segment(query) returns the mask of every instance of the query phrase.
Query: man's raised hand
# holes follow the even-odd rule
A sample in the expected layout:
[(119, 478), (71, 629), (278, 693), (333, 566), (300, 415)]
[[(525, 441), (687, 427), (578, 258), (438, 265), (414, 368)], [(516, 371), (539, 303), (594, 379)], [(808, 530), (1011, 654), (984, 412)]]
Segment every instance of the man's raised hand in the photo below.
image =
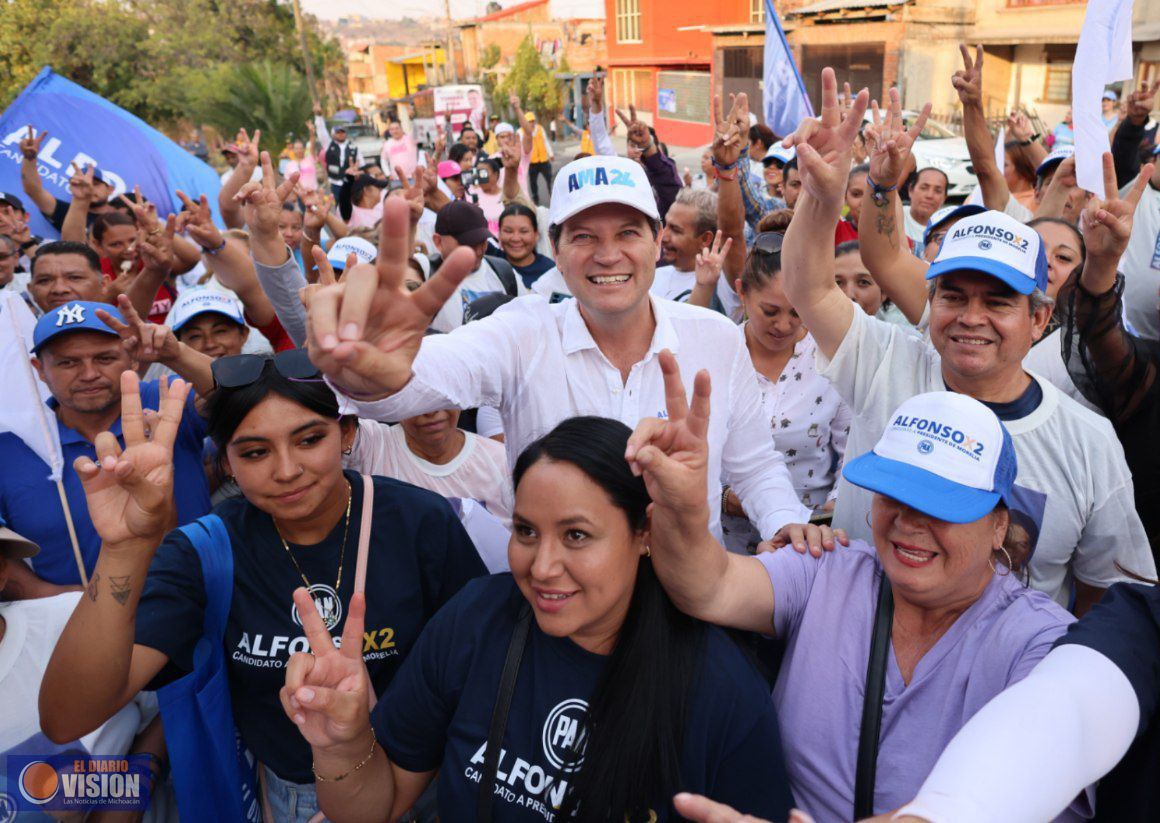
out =
[(832, 68), (826, 67), (822, 72), (822, 107), (820, 117), (804, 119), (796, 131), (783, 141), (784, 146), (797, 148), (799, 170), (802, 179), (803, 191), (819, 202), (839, 209), (844, 199), (854, 140), (860, 131), (869, 101), (869, 92), (865, 89), (859, 91), (844, 117), (839, 103), (836, 77)]
[(409, 206), (399, 198), (387, 198), (384, 203), (378, 256), (374, 264), (359, 264), (345, 271), (342, 282), (303, 295), (308, 308), (308, 345), (312, 362), (339, 387), (357, 398), (380, 398), (398, 391), (410, 380), (411, 367), (429, 323), (476, 264), (473, 250), (463, 247), (449, 254), (437, 272), (417, 290), (409, 293), (403, 285), (411, 251), (409, 247)]
[(970, 51), (965, 44), (960, 44), (959, 48), (963, 59), (964, 68), (956, 71), (952, 77), (952, 84), (959, 96), (960, 100), (964, 106), (970, 105), (982, 107), (982, 73), (984, 58), (984, 51), (982, 45), (977, 45), (974, 59), (972, 59)]
[(243, 204), (245, 221), (251, 231), (263, 238), (270, 238), (278, 234), (278, 225), (281, 215), (283, 203), (293, 194), (299, 175), (297, 171), (293, 172), (279, 185), (275, 186), (275, 175), (268, 152), (261, 152), (261, 161), (263, 172), (261, 181), (247, 182), (235, 196), (235, 200)]
[(24, 160), (35, 161), (40, 153), (41, 147), (48, 134), (48, 131), (42, 131), (35, 135), (33, 127), (29, 124), (27, 135), (19, 141), (18, 146)]
[(880, 110), (876, 101), (872, 104), (872, 123), (866, 126), (864, 132), (870, 154), (870, 178), (880, 185), (887, 187), (899, 184), (901, 176), (907, 172), (907, 160), (913, 145), (927, 122), (932, 104), (927, 103), (913, 125), (908, 129), (903, 119), (899, 91), (893, 87), (889, 92), (889, 105), (884, 116)]

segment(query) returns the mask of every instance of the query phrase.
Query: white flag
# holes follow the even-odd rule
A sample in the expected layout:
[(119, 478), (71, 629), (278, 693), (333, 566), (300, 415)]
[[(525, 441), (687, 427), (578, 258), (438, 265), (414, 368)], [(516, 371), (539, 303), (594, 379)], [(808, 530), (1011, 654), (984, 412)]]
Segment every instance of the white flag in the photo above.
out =
[(1087, 5), (1072, 71), (1072, 101), (1077, 185), (1101, 198), (1105, 196), (1101, 156), (1110, 150), (1108, 131), (1101, 114), (1101, 99), (1107, 84), (1132, 78), (1131, 24), (1132, 16), (1132, 0), (1094, 0)]
[(16, 435), (50, 467), (49, 481), (61, 480), (63, 461), (57, 423), (46, 404), (51, 395), (47, 387), (39, 378), (30, 362), (30, 351), (36, 319), (19, 294), (11, 291), (0, 293), (0, 386), (4, 386), (4, 401), (0, 415), (0, 432), (10, 432)]

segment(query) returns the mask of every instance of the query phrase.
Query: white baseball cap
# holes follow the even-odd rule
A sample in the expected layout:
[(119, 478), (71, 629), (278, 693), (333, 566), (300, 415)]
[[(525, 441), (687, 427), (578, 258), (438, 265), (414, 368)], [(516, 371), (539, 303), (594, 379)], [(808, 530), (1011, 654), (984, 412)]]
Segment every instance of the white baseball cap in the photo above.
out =
[(796, 155), (796, 147), (785, 148), (780, 141), (776, 141), (767, 151), (762, 160), (763, 164), (767, 165), (771, 162), (775, 161), (779, 163), (783, 166), (792, 160)]
[(246, 325), (242, 307), (238, 300), (217, 289), (201, 287), (182, 290), (175, 301), (167, 317), (168, 324), (175, 334), (179, 331), (194, 317), (207, 313), (219, 314), (242, 326)]
[(514, 133), (514, 128), (510, 123), (504, 122), (499, 122), (492, 131), (497, 135)]
[(377, 257), (377, 248), (367, 240), (357, 237), (348, 236), (338, 240), (328, 249), (327, 258), (334, 270), (338, 272), (344, 271), (347, 257), (352, 253), (356, 255), (360, 263), (373, 263)]
[(1012, 439), (998, 417), (988, 407), (967, 395), (945, 391), (926, 393), (910, 398), (896, 409), (874, 449), (846, 463), (842, 475), (852, 484), (887, 496), (937, 519), (953, 523), (971, 523), (991, 512), (1000, 500), (1008, 501), (1018, 468)]
[(1053, 149), (1036, 168), (1036, 176), (1042, 176), (1047, 171), (1055, 167), (1065, 159), (1069, 157), (1073, 157), (1075, 153), (1075, 148), (1073, 144), (1062, 144)]
[(932, 213), (924, 229), (923, 238), (923, 244), (928, 243), (932, 232), (946, 222), (952, 219), (960, 219), (964, 217), (985, 212), (987, 208), (981, 204), (967, 203), (955, 205), (948, 205)]
[(1007, 214), (992, 209), (960, 220), (947, 233), (937, 257), (928, 270), (926, 280), (951, 272), (965, 270), (976, 271), (993, 276), (1021, 294), (1030, 294), (1037, 288), (1045, 291), (1048, 281), (1047, 262), (1040, 237), (1034, 230)]
[(557, 173), (552, 189), (550, 208), (550, 225), (561, 225), (569, 218), (582, 211), (594, 206), (607, 203), (618, 203), (634, 208), (654, 220), (660, 219), (652, 187), (642, 166), (637, 162), (618, 156), (595, 155), (570, 162)]

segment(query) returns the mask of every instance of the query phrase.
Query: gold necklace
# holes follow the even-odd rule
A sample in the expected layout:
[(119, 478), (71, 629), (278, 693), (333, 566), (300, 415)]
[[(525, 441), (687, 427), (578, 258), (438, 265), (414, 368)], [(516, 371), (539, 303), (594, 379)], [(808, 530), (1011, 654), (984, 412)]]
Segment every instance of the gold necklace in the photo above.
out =
[[(346, 506), (343, 539), (340, 551), (340, 559), (334, 591), (338, 593), (342, 578), (342, 573), (350, 519), (353, 496), (353, 490), (348, 480), (348, 500)], [(298, 562), (294, 556), (287, 542), (280, 532), (275, 523), (275, 530), (308, 591), (311, 589), (311, 584), (303, 572)]]

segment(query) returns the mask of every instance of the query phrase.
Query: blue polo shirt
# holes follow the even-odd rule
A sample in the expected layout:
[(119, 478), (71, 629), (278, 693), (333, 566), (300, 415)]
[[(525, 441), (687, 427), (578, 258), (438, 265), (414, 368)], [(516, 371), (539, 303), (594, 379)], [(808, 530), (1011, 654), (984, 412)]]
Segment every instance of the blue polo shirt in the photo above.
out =
[[(0, 512), (11, 529), (37, 543), (42, 551), (30, 561), (34, 572), (45, 581), (60, 585), (80, 585), (80, 580), (56, 484), (49, 480), (50, 467), (18, 437), (10, 432), (0, 436)], [(194, 407), (194, 395), (191, 391), (174, 446), (175, 481), (174, 490), (179, 525), (185, 524), (210, 511), (209, 492), (201, 457), (207, 424)], [(95, 447), (80, 434), (57, 420), (63, 458), (63, 482), (87, 574), (92, 574), (102, 541), (92, 526), (81, 481), (72, 466), (76, 458), (84, 456), (95, 459)], [(159, 390), (157, 380), (139, 384), (143, 409), (158, 410)], [(110, 428), (124, 447), (119, 417)]]

